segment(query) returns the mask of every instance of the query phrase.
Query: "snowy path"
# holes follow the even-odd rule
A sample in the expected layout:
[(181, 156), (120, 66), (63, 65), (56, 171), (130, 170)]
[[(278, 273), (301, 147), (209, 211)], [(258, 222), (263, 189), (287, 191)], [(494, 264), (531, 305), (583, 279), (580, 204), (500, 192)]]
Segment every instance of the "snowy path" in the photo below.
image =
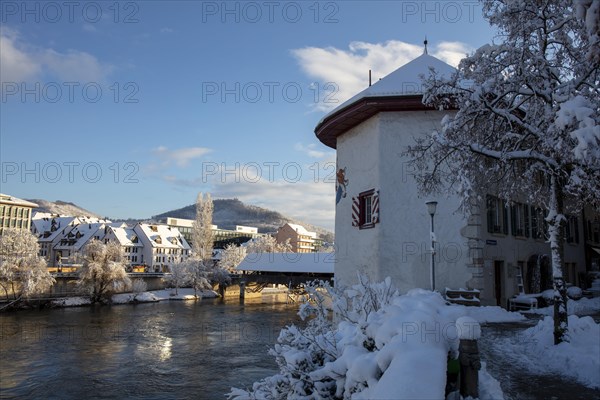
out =
[(537, 360), (529, 358), (527, 354), (510, 351), (520, 346), (518, 334), (533, 325), (535, 321), (521, 323), (507, 323), (493, 324), (482, 327), (482, 335), (479, 346), (481, 352), (482, 360), (487, 362), (487, 368), (491, 375), (499, 380), (507, 400), (551, 399), (556, 400), (600, 400), (600, 390), (592, 389), (578, 383), (574, 379), (556, 374), (552, 372), (544, 371), (544, 367), (538, 364)]

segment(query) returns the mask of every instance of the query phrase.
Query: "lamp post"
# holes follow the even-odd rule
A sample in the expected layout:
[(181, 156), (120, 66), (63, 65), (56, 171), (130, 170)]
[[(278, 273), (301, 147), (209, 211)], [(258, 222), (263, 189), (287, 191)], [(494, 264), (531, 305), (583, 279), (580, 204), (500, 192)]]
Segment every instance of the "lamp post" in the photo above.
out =
[(430, 232), (431, 242), (431, 257), (430, 272), (430, 276), (431, 290), (434, 291), (435, 289), (435, 245), (436, 239), (435, 241), (434, 226), (434, 216), (436, 212), (437, 201), (428, 201), (426, 203), (428, 211), (431, 217), (431, 228)]

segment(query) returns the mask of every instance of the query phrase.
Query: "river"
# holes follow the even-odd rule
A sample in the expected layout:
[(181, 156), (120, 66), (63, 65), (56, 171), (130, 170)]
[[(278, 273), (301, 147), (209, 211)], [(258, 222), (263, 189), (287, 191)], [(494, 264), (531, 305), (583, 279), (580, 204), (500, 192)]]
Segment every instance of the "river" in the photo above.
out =
[(267, 354), (268, 347), (273, 345), (281, 328), (290, 323), (302, 323), (296, 314), (297, 306), (284, 303), (286, 297), (264, 296), (262, 300), (247, 300), (242, 306), (238, 300), (165, 301), (158, 303), (22, 311), (0, 315), (1, 326), (0, 339), (0, 398), (55, 399), (224, 399), (232, 386), (246, 388), (256, 381), (278, 371), (274, 358)]

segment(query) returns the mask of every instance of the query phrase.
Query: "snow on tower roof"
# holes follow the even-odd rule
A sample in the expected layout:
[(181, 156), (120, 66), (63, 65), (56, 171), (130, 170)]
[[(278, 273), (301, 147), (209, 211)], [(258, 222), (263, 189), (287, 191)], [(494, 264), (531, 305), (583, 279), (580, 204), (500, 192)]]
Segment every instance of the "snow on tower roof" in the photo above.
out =
[(432, 69), (441, 78), (450, 78), (457, 70), (448, 64), (428, 54), (425, 53), (415, 59), (402, 66), (351, 98), (324, 116), (317, 125), (315, 132), (319, 140), (330, 147), (336, 148), (336, 137), (381, 111), (391, 111), (426, 110), (431, 109), (422, 103), (423, 87), (423, 78), (428, 78)]
[(427, 78), (432, 68), (440, 77), (449, 78), (457, 70), (450, 65), (428, 54), (424, 54), (405, 64), (346, 101), (324, 116), (319, 123), (323, 122), (325, 119), (361, 99), (368, 97), (396, 96), (417, 95), (423, 95), (422, 79), (421, 75)]

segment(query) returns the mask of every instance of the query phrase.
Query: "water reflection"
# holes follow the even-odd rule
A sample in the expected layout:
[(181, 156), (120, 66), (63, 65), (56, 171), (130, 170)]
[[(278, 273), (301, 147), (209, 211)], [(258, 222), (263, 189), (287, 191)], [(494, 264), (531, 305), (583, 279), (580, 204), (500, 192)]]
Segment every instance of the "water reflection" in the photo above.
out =
[(236, 301), (212, 300), (156, 303), (107, 307), (26, 311), (1, 315), (0, 355), (2, 362), (0, 369), (0, 397), (77, 399), (84, 398), (154, 398), (158, 399), (185, 398), (218, 399), (228, 392), (231, 386), (248, 387), (253, 382), (278, 371), (274, 359), (267, 354), (267, 348), (274, 343), (281, 328), (292, 322), (299, 322), (296, 312), (297, 306), (274, 301), (260, 302), (253, 299), (241, 305)]

